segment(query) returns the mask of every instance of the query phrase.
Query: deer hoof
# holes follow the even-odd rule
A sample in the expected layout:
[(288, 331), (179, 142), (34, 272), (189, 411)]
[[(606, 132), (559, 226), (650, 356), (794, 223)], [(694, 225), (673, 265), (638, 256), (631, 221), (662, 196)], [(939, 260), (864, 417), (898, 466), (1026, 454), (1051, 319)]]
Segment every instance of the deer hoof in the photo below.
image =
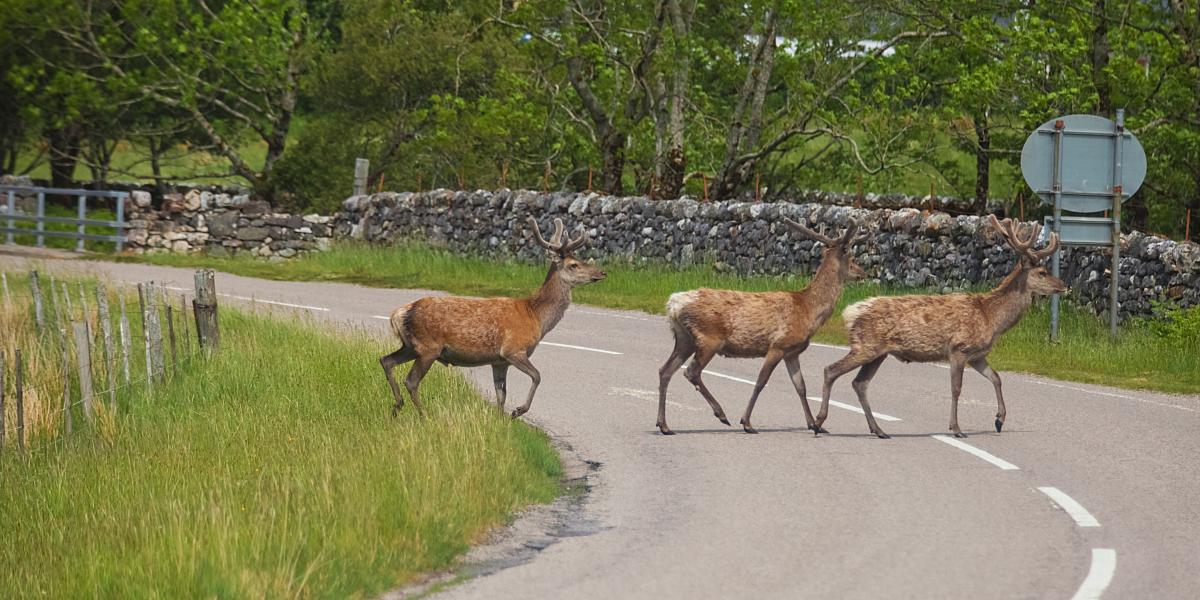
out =
[(728, 426), (731, 426), (731, 424), (725, 415), (720, 413), (714, 413), (714, 416), (718, 418), (719, 421)]
[(881, 430), (874, 432), (876, 436), (880, 439), (891, 439), (891, 436), (887, 434)]
[(512, 410), (511, 417), (515, 419), (521, 416), (528, 411), (522, 407), (517, 407), (519, 408)]
[(956, 431), (955, 433), (954, 431), (954, 437), (957, 438), (967, 438), (968, 436), (960, 431)]
[(1003, 421), (1000, 419), (998, 417), (995, 421), (995, 428), (998, 434), (999, 433), (1000, 433), (1002, 429), (1003, 425)]
[(744, 431), (749, 434), (757, 434), (758, 432), (751, 424), (748, 420), (743, 420), (740, 422), (743, 427)]
[(808, 429), (814, 432), (814, 434), (827, 433), (829, 432), (819, 425), (812, 424), (814, 425), (808, 425)]
[(664, 422), (656, 424), (660, 431), (661, 435), (673, 435), (675, 434)]

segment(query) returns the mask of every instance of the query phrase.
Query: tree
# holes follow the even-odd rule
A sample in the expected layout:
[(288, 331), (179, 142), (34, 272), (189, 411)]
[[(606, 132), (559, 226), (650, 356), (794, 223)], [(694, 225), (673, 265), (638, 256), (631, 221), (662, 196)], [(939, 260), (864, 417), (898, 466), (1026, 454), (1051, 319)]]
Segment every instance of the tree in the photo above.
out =
[[(225, 2), (164, 3), (151, 0), (110, 0), (80, 4), (61, 0), (40, 5), (42, 10), (63, 15), (48, 22), (58, 44), (78, 60), (67, 62), (49, 56), (46, 63), (61, 71), (69, 71), (97, 86), (106, 85), (117, 101), (133, 104), (150, 101), (166, 111), (182, 113), (195, 123), (207, 144), (229, 161), (232, 173), (248, 181), (258, 192), (268, 195), (271, 169), (284, 153), (299, 97), (301, 80), (311, 62), (329, 40), (338, 4), (316, 0), (232, 0)], [(238, 145), (243, 138), (257, 139), (267, 147), (262, 161), (254, 166)]]

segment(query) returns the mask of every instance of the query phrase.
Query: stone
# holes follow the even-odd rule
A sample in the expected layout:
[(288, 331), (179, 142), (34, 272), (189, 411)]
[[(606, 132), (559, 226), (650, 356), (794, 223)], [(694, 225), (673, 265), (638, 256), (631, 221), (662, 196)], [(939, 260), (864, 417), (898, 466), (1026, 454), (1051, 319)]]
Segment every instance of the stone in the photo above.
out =
[(208, 233), (213, 237), (219, 238), (232, 236), (236, 234), (238, 223), (238, 214), (231, 212), (226, 212), (214, 215), (208, 220), (207, 225)]
[(198, 211), (201, 207), (201, 192), (197, 189), (191, 189), (183, 197), (185, 209), (189, 211)]
[(137, 208), (142, 209), (150, 207), (152, 199), (151, 195), (149, 192), (141, 190), (135, 190), (131, 192), (131, 196), (133, 203)]
[[(263, 227), (246, 227), (237, 229), (236, 236), (239, 240), (248, 241), (260, 241), (264, 240), (268, 237), (269, 233), (267, 229)], [(212, 227), (210, 224), (210, 234)]]
[(218, 193), (213, 195), (213, 206), (217, 208), (226, 208), (232, 205), (232, 199), (231, 195), (224, 193)]
[(253, 201), (248, 201), (241, 205), (241, 211), (244, 216), (258, 216), (267, 213), (270, 209), (269, 204), (264, 201), (258, 200), (251, 200)]

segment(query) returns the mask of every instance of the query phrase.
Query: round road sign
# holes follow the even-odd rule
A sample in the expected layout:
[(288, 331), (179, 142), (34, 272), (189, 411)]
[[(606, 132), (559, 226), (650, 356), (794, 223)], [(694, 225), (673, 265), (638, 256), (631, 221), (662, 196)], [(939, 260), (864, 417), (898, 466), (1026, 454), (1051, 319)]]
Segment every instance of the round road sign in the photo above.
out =
[(1114, 185), (1121, 185), (1122, 201), (1133, 195), (1144, 181), (1147, 163), (1144, 150), (1134, 135), (1126, 130), (1122, 130), (1120, 144), (1117, 143), (1117, 125), (1112, 121), (1101, 116), (1078, 114), (1050, 120), (1038, 127), (1026, 140), (1021, 155), (1021, 168), (1026, 183), (1048, 204), (1054, 203), (1056, 137), (1061, 146), (1056, 153), (1061, 157), (1059, 165), (1060, 205), (1063, 210), (1081, 213), (1093, 213), (1111, 209)]

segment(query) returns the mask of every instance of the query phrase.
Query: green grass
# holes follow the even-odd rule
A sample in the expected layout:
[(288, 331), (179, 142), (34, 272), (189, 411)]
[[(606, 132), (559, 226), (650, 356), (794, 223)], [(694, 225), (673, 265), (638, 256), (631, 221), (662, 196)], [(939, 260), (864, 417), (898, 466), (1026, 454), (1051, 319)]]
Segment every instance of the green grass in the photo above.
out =
[(561, 466), (545, 435), (522, 423), (501, 416), (455, 371), (435, 366), (421, 388), (428, 417), (420, 420), (408, 405), (396, 420), (388, 416), (391, 397), (375, 358), (390, 349), (360, 334), (327, 334), (299, 323), (222, 309), (222, 350), (211, 359), (199, 361), (149, 396), (132, 392), (121, 397), (115, 431), (84, 430), (60, 443), (20, 457), (10, 442), (0, 455), (0, 585), (7, 597), (330, 597), (366, 597), (404, 583), (419, 573), (446, 567), (484, 532), (527, 503), (551, 500), (558, 492)]
[[(1061, 343), (1048, 343), (1048, 304), (1043, 299), (1016, 326), (1002, 337), (991, 355), (991, 365), (1000, 370), (1027, 372), (1062, 379), (1136, 389), (1148, 389), (1176, 393), (1200, 393), (1200, 343), (1193, 338), (1182, 342), (1158, 336), (1142, 324), (1126, 325), (1115, 343), (1108, 337), (1107, 324), (1065, 302), (1061, 319)], [(218, 258), (191, 255), (159, 254), (119, 259), (173, 266), (207, 267), (242, 275), (278, 280), (343, 282), (378, 287), (434, 289), (469, 295), (519, 295), (531, 293), (543, 280), (546, 267), (515, 262), (470, 258), (416, 244), (387, 247), (342, 244), (328, 252), (311, 254), (285, 262), (266, 262), (246, 257)], [(604, 282), (577, 289), (574, 298), (579, 303), (662, 314), (665, 299), (673, 292), (701, 287), (725, 288), (753, 291), (802, 288), (808, 279), (799, 275), (744, 277), (718, 272), (708, 265), (680, 268), (653, 263), (637, 264), (614, 262), (603, 265), (609, 276)], [(817, 342), (845, 344), (841, 307), (874, 295), (922, 291), (885, 289), (873, 284), (848, 285), (832, 318), (816, 333)]]
[[(231, 168), (227, 159), (220, 155), (202, 151), (195, 151), (179, 146), (168, 151), (160, 163), (162, 176), (170, 180), (177, 180), (221, 184), (246, 185), (246, 180), (230, 174)], [(140, 182), (153, 181), (153, 173), (149, 159), (149, 153), (144, 144), (122, 141), (117, 144), (111, 164), (110, 181)], [(267, 152), (266, 142), (247, 140), (239, 145), (238, 152), (247, 163), (255, 167), (262, 166)], [(50, 179), (50, 167), (43, 154), (40, 161), (26, 174), (36, 179)], [(39, 155), (37, 149), (29, 148), (19, 157), (16, 172), (21, 173), (27, 169)], [(92, 171), (81, 161), (76, 167), (72, 178), (77, 181), (93, 181)]]

